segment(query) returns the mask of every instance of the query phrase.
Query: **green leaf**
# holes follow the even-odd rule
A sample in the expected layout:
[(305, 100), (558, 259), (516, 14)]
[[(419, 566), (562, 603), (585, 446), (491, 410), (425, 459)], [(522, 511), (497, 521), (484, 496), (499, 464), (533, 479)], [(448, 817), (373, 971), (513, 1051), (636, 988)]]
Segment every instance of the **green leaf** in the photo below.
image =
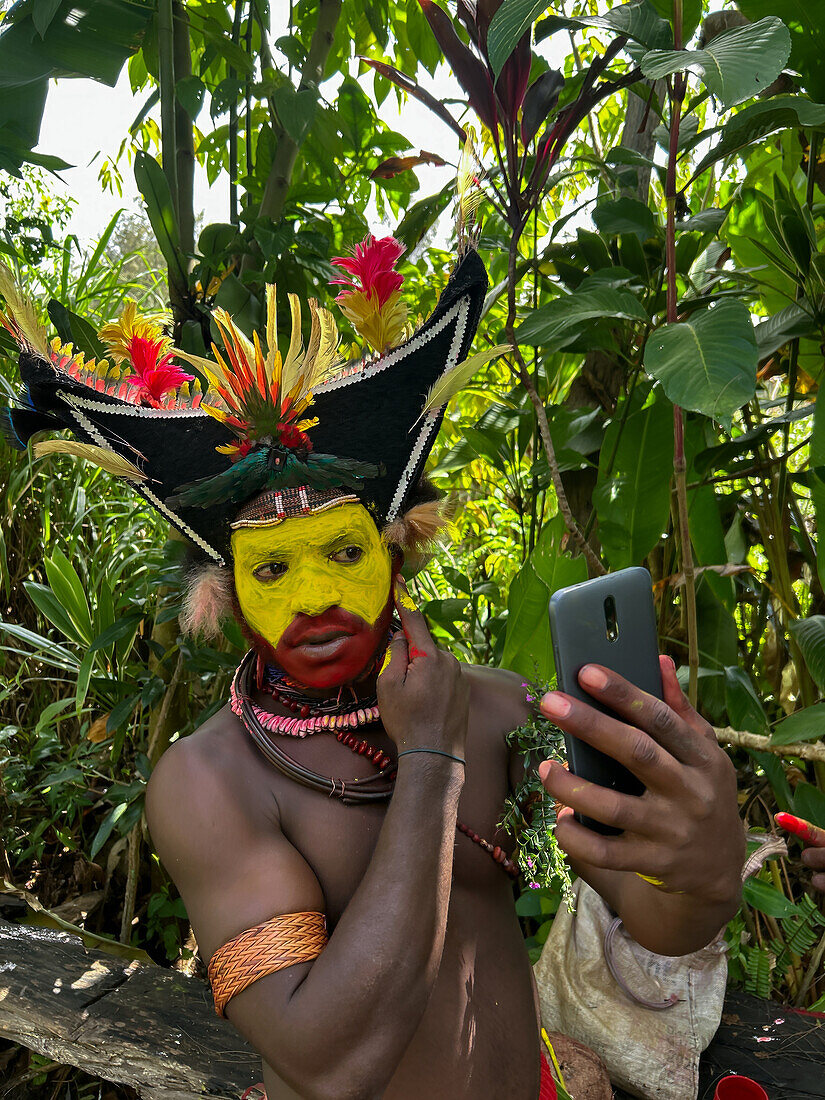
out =
[(809, 454), (809, 462), (812, 474), (811, 485), (811, 499), (814, 505), (817, 524), (817, 554), (816, 558), (817, 572), (821, 583), (825, 585), (825, 512), (825, 477), (818, 471), (825, 471), (825, 389), (820, 389), (817, 396)]
[(810, 314), (794, 303), (758, 324), (755, 330), (760, 362), (766, 359), (795, 338), (813, 335), (817, 328), (815, 320)]
[[(661, 399), (627, 416), (623, 429), (618, 416), (608, 427), (601, 450), (600, 470), (593, 498), (599, 521), (599, 535), (612, 568), (619, 569), (640, 564), (658, 542), (667, 526), (670, 509), (670, 490), (673, 448), (673, 420), (671, 406)], [(609, 474), (606, 467), (615, 450), (615, 457)]]
[(401, 222), (394, 232), (394, 237), (405, 245), (408, 253), (416, 247), (450, 203), (456, 190), (452, 181), (436, 194), (420, 200), (408, 208)]
[[(702, 0), (683, 0), (682, 10), (683, 43), (687, 43), (699, 24), (702, 14)], [(658, 15), (672, 24), (674, 17), (674, 0), (650, 0), (650, 5)]]
[(193, 121), (198, 115), (203, 105), (206, 89), (202, 80), (197, 75), (190, 75), (177, 80), (175, 87), (175, 93), (178, 100)]
[(41, 614), (67, 638), (78, 645), (86, 644), (75, 625), (57, 597), (51, 589), (38, 583), (26, 581), (23, 586), (29, 598)]
[(32, 20), (37, 31), (41, 38), (44, 37), (48, 28), (61, 6), (62, 0), (34, 0), (32, 11)]
[(0, 631), (21, 642), (27, 647), (26, 653), (37, 654), (39, 660), (53, 667), (76, 673), (79, 662), (74, 654), (63, 646), (24, 627), (5, 622), (0, 622)]
[(100, 341), (94, 328), (87, 320), (74, 313), (55, 299), (51, 299), (48, 304), (47, 311), (63, 342), (73, 344), (76, 351), (82, 352), (87, 360), (98, 360), (106, 356), (106, 349)]
[(647, 371), (661, 382), (669, 399), (676, 405), (718, 419), (727, 419), (753, 397), (756, 388), (757, 346), (749, 311), (743, 302), (724, 300), (711, 308), (694, 313), (683, 322), (659, 327), (649, 336), (644, 355), (644, 365)]
[(730, 723), (736, 730), (743, 730), (762, 735), (768, 733), (768, 720), (761, 702), (748, 675), (738, 666), (726, 666), (725, 671), (725, 693), (726, 707)]
[(107, 649), (114, 643), (134, 634), (142, 616), (138, 613), (125, 616), (117, 620), (101, 632), (94, 640), (89, 647), (89, 651), (93, 653), (103, 649)]
[(508, 595), (508, 613), (501, 665), (518, 672), (527, 679), (541, 678), (550, 679), (554, 670), (548, 611), (550, 595), (556, 590), (586, 579), (587, 574), (585, 558), (572, 558), (560, 549), (566, 531), (562, 517), (558, 515), (544, 525), (532, 555), (512, 581)]
[(46, 558), (44, 563), (49, 583), (56, 596), (76, 627), (78, 632), (87, 645), (92, 641), (92, 623), (89, 605), (84, 586), (76, 571), (63, 552), (58, 547), (51, 558)]
[(778, 746), (815, 741), (821, 739), (825, 733), (825, 703), (820, 702), (795, 712), (780, 722), (775, 729), (771, 737), (771, 745)]
[(825, 615), (816, 615), (803, 620), (798, 620), (789, 624), (790, 631), (796, 639), (809, 672), (821, 693), (825, 695)]
[(825, 22), (819, 0), (745, 0), (737, 0), (737, 7), (751, 22), (770, 15), (779, 16), (791, 31), (792, 41), (791, 67), (802, 76), (803, 86), (810, 96), (818, 102), (825, 102)]
[(779, 18), (765, 18), (756, 23), (732, 29), (721, 34), (710, 43), (706, 49), (693, 51), (651, 51), (642, 58), (641, 67), (645, 76), (652, 79), (660, 79), (686, 69), (701, 74), (708, 90), (728, 108), (765, 90), (783, 70), (791, 53), (790, 34)]
[(95, 659), (94, 653), (86, 651), (79, 667), (76, 686), (75, 703), (77, 715), (79, 716), (81, 712), (87, 696), (92, 672), (94, 667)]
[(805, 782), (798, 782), (794, 790), (793, 805), (795, 814), (821, 828), (825, 828), (825, 794), (812, 784)]
[(516, 48), (523, 35), (532, 25), (535, 19), (549, 7), (547, 0), (504, 0), (490, 22), (487, 37), (487, 56), (496, 81), (505, 63)]
[(297, 146), (301, 145), (313, 122), (318, 103), (318, 92), (309, 87), (298, 91), (288, 82), (275, 89), (272, 97), (281, 123), (289, 136)]
[(805, 96), (783, 95), (750, 104), (731, 117), (723, 127), (720, 141), (705, 155), (696, 167), (693, 174), (695, 178), (717, 161), (749, 147), (766, 136), (781, 130), (802, 128), (819, 129), (825, 125), (825, 105), (813, 102)]
[[(632, 2), (616, 6), (602, 16), (581, 16), (568, 18), (552, 15), (538, 23), (536, 27), (536, 42), (559, 30), (592, 27), (602, 27), (616, 32), (633, 40), (650, 49), (665, 49), (673, 45), (673, 35), (669, 23), (657, 15), (651, 3), (646, 0), (636, 0)], [(690, 4), (700, 5), (700, 0), (689, 0)]]
[(600, 232), (608, 236), (635, 233), (642, 243), (655, 235), (656, 228), (656, 220), (653, 213), (646, 204), (629, 197), (624, 197), (614, 201), (601, 203), (593, 210), (593, 220)]
[(94, 859), (112, 832), (119, 819), (121, 818), (127, 809), (128, 803), (124, 802), (114, 807), (110, 813), (104, 819), (99, 828), (92, 843), (90, 851), (90, 858)]
[(762, 880), (754, 878), (750, 878), (744, 883), (742, 892), (744, 900), (753, 908), (769, 916), (776, 918), (783, 918), (802, 915), (800, 909), (782, 893), (773, 886)]
[(142, 150), (135, 155), (134, 173), (137, 186), (145, 201), (148, 216), (159, 247), (169, 267), (170, 274), (182, 287), (187, 284), (187, 263), (181, 251), (178, 227), (168, 182), (162, 168), (153, 157)]
[(516, 338), (519, 344), (542, 345), (552, 350), (558, 350), (574, 339), (587, 322), (604, 318), (645, 322), (649, 320), (647, 313), (636, 297), (628, 291), (606, 288), (599, 288), (558, 298), (529, 315), (516, 331)]

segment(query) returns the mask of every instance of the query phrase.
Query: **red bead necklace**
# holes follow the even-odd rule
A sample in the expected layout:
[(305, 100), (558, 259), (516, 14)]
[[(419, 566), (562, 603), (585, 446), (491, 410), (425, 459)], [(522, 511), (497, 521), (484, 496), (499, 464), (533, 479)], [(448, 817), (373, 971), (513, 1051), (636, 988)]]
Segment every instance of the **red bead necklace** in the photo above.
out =
[[(456, 828), (490, 855), (496, 863), (500, 864), (504, 871), (513, 878), (517, 878), (521, 872), (517, 863), (509, 858), (502, 848), (492, 844), (462, 822), (456, 822)], [(370, 745), (365, 741), (355, 738), (347, 730), (340, 730), (336, 736), (338, 741), (350, 748), (355, 754), (364, 756), (380, 770), (388, 766), (392, 759), (380, 750)], [(394, 770), (389, 777), (393, 780), (397, 774)]]

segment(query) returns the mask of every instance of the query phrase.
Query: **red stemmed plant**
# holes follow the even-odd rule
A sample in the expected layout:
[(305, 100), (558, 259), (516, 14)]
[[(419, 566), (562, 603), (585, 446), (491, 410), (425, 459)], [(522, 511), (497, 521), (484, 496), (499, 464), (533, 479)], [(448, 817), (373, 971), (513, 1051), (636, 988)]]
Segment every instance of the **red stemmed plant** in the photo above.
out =
[[(417, 0), (446, 59), (481, 123), (489, 131), (497, 168), (486, 174), (486, 197), (511, 229), (507, 283), (508, 303), (506, 338), (513, 348), (513, 367), (532, 403), (560, 507), (568, 529), (594, 572), (603, 573), (605, 568), (588, 543), (569, 506), (550, 435), (546, 411), (515, 338), (518, 245), (531, 217), (537, 212), (546, 188), (548, 177), (572, 134), (597, 104), (620, 89), (642, 79), (638, 68), (614, 78), (606, 77), (610, 65), (628, 41), (617, 37), (580, 78), (577, 94), (562, 103), (565, 80), (557, 70), (547, 69), (530, 83), (532, 27), (527, 26), (497, 74), (491, 60), (488, 40), (490, 28), (503, 0), (457, 0), (457, 20), (470, 41), (465, 43), (449, 14), (433, 0)], [(374, 69), (425, 104), (464, 138), (466, 133), (452, 117), (446, 106), (404, 74), (383, 62), (364, 59)]]

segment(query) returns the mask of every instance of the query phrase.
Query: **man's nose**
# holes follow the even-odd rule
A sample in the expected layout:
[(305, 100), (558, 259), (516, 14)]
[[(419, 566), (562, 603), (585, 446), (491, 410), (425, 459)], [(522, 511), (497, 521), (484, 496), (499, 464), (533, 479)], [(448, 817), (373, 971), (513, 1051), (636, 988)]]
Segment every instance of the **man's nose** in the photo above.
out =
[(301, 613), (310, 616), (317, 616), (329, 609), (340, 604), (341, 596), (339, 586), (330, 580), (318, 576), (317, 572), (302, 570), (300, 575), (296, 579), (296, 588), (292, 603), (292, 609), (293, 615)]

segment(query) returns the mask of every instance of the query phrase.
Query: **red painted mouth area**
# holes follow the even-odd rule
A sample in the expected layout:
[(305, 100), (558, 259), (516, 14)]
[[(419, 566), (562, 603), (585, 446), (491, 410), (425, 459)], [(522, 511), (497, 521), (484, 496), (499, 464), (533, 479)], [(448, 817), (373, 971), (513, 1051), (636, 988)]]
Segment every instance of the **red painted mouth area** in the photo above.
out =
[(317, 616), (297, 615), (284, 632), (279, 644), (291, 647), (319, 645), (341, 637), (353, 636), (370, 629), (365, 621), (359, 617), (339, 607), (333, 607)]
[(274, 653), (275, 661), (293, 680), (310, 688), (324, 690), (356, 681), (367, 672), (384, 642), (392, 611), (390, 601), (376, 623), (371, 626), (358, 616), (340, 607), (333, 607), (317, 616), (297, 615), (284, 632)]

